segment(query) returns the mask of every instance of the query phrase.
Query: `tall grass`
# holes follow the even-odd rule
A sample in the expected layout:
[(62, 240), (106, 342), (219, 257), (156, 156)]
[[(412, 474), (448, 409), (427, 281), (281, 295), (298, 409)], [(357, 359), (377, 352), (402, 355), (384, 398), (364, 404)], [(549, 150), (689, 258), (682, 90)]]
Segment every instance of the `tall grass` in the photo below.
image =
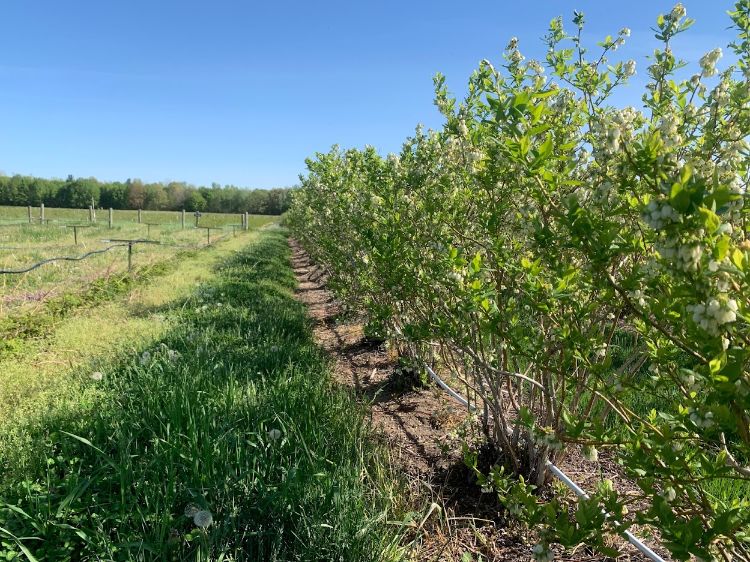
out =
[[(377, 447), (372, 444), (362, 413), (349, 396), (329, 383), (325, 358), (314, 344), (304, 309), (290, 294), (294, 284), (286, 243), (279, 231), (265, 231), (258, 242), (224, 262), (216, 281), (204, 285), (179, 309), (176, 327), (156, 346), (103, 373), (102, 380), (90, 382), (101, 389), (87, 416), (72, 418), (50, 414), (45, 432), (33, 437), (45, 443), (46, 456), (28, 468), (0, 464), (0, 550), (8, 559), (71, 560), (384, 560), (398, 558), (397, 537), (386, 521), (393, 518), (392, 482)], [(185, 512), (210, 511), (213, 522), (203, 530)]]

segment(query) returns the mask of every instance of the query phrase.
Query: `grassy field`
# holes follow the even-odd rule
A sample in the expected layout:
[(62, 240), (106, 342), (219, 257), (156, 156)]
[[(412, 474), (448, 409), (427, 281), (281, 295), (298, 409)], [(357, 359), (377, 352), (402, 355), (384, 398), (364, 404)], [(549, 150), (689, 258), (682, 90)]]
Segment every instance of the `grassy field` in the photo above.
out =
[[(89, 209), (50, 208), (45, 208), (45, 219), (53, 223), (80, 224), (89, 222)], [(141, 215), (142, 224), (153, 223), (181, 225), (181, 212), (175, 211), (162, 211), (142, 210)], [(0, 206), (0, 225), (29, 224), (27, 207), (19, 206)], [(241, 224), (241, 214), (211, 213), (205, 212), (198, 221), (201, 226), (227, 226), (233, 224)], [(115, 224), (132, 223), (138, 223), (138, 210), (113, 210), (113, 220)], [(108, 209), (96, 209), (95, 214), (96, 222), (108, 224)], [(195, 226), (195, 218), (192, 213), (186, 211), (185, 226)], [(35, 223), (39, 221), (41, 211), (39, 207), (32, 207), (32, 217)]]
[[(59, 224), (19, 224), (0, 227), (0, 270), (20, 270), (52, 257), (76, 257), (119, 244), (106, 253), (100, 253), (79, 261), (56, 261), (24, 274), (0, 274), (0, 318), (26, 310), (33, 310), (42, 302), (56, 296), (86, 289), (93, 283), (119, 275), (128, 270), (127, 246), (110, 240), (115, 239), (149, 239), (160, 243), (134, 245), (132, 262), (136, 270), (156, 264), (187, 248), (198, 248), (208, 243), (208, 235), (206, 229), (196, 229), (191, 226), (182, 229), (179, 223), (151, 226), (134, 223), (116, 223), (111, 229), (106, 222), (99, 222), (78, 231), (76, 245), (72, 228)], [(277, 217), (263, 216), (250, 216), (249, 228), (255, 228), (271, 222)], [(234, 234), (236, 229), (226, 228), (211, 232), (211, 241)]]
[[(66, 398), (26, 412), (16, 424), (24, 425), (23, 439), (0, 444), (0, 560), (390, 560), (400, 556), (394, 518), (394, 485), (380, 452), (369, 437), (362, 413), (349, 396), (329, 382), (326, 359), (313, 342), (305, 310), (291, 295), (294, 282), (284, 235), (277, 229), (265, 229), (217, 244), (211, 260), (201, 253), (190, 281), (175, 289), (174, 284), (187, 276), (176, 269), (152, 280), (132, 307), (128, 326), (141, 337), (118, 339), (123, 330), (111, 329), (107, 350), (121, 342), (119, 353), (94, 352), (71, 370)], [(82, 313), (60, 329), (61, 335), (95, 342), (100, 334), (98, 319)], [(148, 333), (141, 333), (139, 321), (159, 317), (161, 323)], [(81, 346), (81, 341), (49, 343), (56, 349)], [(130, 298), (118, 297), (112, 307), (131, 307)], [(115, 310), (101, 321), (104, 326), (119, 313)], [(0, 426), (0, 435), (11, 430)]]

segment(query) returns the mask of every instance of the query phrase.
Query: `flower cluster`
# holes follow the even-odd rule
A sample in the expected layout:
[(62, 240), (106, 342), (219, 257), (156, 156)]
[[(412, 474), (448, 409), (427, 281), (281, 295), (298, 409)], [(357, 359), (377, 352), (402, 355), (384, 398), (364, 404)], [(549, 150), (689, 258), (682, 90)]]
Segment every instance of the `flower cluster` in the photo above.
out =
[(681, 221), (681, 216), (669, 203), (656, 201), (656, 199), (652, 199), (645, 208), (643, 218), (648, 225), (655, 230), (660, 230), (669, 224)]
[(704, 330), (713, 335), (720, 335), (722, 326), (736, 321), (738, 306), (734, 299), (730, 299), (725, 302), (712, 298), (709, 302), (690, 305), (685, 308), (692, 314), (692, 320)]
[(700, 64), (702, 72), (702, 76), (709, 77), (713, 76), (717, 74), (716, 65), (719, 60), (722, 56), (722, 48), (716, 48), (704, 55), (700, 60)]
[[(515, 37), (507, 45), (505, 66), (482, 61), (471, 77), (465, 100), (452, 99), (441, 75), (435, 77), (436, 104), (446, 119), (442, 130), (426, 132), (418, 128), (397, 156), (381, 157), (374, 149), (329, 151), (310, 160), (288, 218), (295, 236), (324, 268), (345, 307), (366, 313), (369, 333), (385, 338), (411, 361), (430, 364), (439, 355), (441, 367), (459, 373), (471, 388), (478, 412), (487, 411), (493, 422), (480, 424), (511, 470), (534, 487), (549, 484), (545, 461), (562, 459), (570, 443), (587, 444), (582, 453), (592, 461), (609, 448), (630, 475), (648, 475), (639, 499), (662, 507), (630, 514), (627, 521), (660, 528), (676, 550), (676, 560), (693, 557), (733, 559), (730, 547), (745, 548), (736, 539), (750, 532), (750, 520), (737, 520), (735, 502), (750, 514), (750, 500), (715, 498), (708, 486), (733, 468), (727, 458), (750, 458), (750, 419), (736, 413), (750, 411), (750, 387), (745, 346), (750, 339), (750, 327), (743, 313), (750, 308), (750, 242), (747, 238), (750, 119), (750, 89), (742, 72), (750, 66), (750, 44), (740, 41), (732, 46), (739, 64), (724, 71), (710, 91), (702, 79), (716, 75), (721, 49), (711, 51), (681, 80), (682, 61), (672, 52), (673, 38), (691, 25), (684, 6), (679, 4), (657, 20), (657, 36), (664, 46), (654, 51), (642, 109), (612, 107), (612, 92), (636, 72), (636, 61), (607, 61), (630, 32), (626, 27), (592, 59), (576, 34), (565, 32), (561, 18), (550, 23), (545, 62), (525, 61)], [(731, 17), (741, 37), (750, 36), (750, 0), (740, 0)], [(519, 517), (529, 511), (553, 531), (562, 522), (542, 515), (494, 487)], [(607, 492), (605, 502), (612, 514), (603, 525), (625, 515), (623, 502)], [(689, 552), (675, 546), (697, 520), (707, 532), (693, 536)], [(550, 550), (540, 545), (534, 557), (546, 560)], [(734, 521), (721, 531), (711, 527), (718, 520)], [(601, 533), (589, 532), (586, 540), (601, 541)], [(583, 28), (583, 15), (575, 14), (574, 25)], [(696, 508), (694, 498), (712, 498)]]

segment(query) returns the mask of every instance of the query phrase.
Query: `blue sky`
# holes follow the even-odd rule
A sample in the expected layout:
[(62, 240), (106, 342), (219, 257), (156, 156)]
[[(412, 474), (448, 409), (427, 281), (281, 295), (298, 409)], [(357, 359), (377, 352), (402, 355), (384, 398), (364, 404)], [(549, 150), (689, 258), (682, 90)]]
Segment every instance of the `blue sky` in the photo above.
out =
[[(563, 14), (568, 22), (574, 8), (586, 13), (588, 40), (595, 41), (628, 25), (634, 33), (618, 56), (637, 59), (639, 72), (633, 85), (618, 95), (618, 104), (638, 104), (648, 55), (657, 44), (650, 30), (658, 14), (672, 9), (672, 1), (515, 0), (406, 2), (402, 1), (268, 2), (165, 0), (101, 1), (5, 0), (0, 6), (0, 171), (49, 177), (94, 176), (106, 180), (142, 179), (146, 181), (182, 180), (205, 185), (214, 182), (252, 187), (293, 185), (304, 168), (304, 158), (337, 143), (345, 147), (372, 144), (383, 152), (396, 151), (418, 123), (437, 128), (442, 121), (432, 103), (432, 77), (437, 70), (445, 74), (452, 92), (460, 93), (471, 71), (483, 57), (498, 62), (509, 37), (516, 35), (526, 57), (543, 57), (544, 49), (540, 40), (551, 18)], [(688, 0), (683, 3), (698, 23), (675, 46), (676, 53), (693, 62), (713, 47), (726, 45), (731, 38), (727, 13), (731, 0)]]

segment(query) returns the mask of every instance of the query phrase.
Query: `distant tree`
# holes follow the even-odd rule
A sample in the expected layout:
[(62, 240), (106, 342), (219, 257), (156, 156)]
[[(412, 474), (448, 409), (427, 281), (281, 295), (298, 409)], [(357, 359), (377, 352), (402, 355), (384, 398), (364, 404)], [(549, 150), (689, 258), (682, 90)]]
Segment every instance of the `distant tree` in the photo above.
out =
[(73, 208), (85, 208), (93, 203), (98, 204), (100, 193), (100, 186), (97, 180), (93, 178), (81, 178), (75, 179), (70, 175), (59, 191), (55, 199), (57, 204), (62, 207)]
[(151, 183), (144, 186), (145, 191), (144, 204), (144, 209), (159, 210), (166, 209), (168, 201), (166, 193), (162, 184), (160, 183)]
[(207, 203), (205, 199), (201, 193), (197, 189), (190, 192), (185, 201), (185, 209), (188, 211), (202, 211), (206, 210)]
[(187, 195), (187, 185), (183, 182), (171, 182), (166, 186), (165, 191), (168, 202), (167, 204), (169, 209), (174, 210), (179, 210), (184, 208)]
[(268, 191), (256, 189), (248, 192), (246, 196), (246, 207), (247, 211), (253, 214), (266, 214), (268, 211)]
[(285, 188), (247, 190), (233, 185), (222, 186), (215, 181), (210, 187), (198, 187), (179, 182), (145, 184), (139, 179), (129, 179), (125, 182), (101, 182), (94, 178), (76, 178), (70, 175), (65, 179), (48, 179), (17, 175), (10, 177), (0, 174), (0, 205), (39, 205), (84, 208), (92, 203), (96, 206), (119, 209), (197, 210), (224, 213), (249, 212), (255, 214), (281, 214), (289, 207), (289, 189)]
[(129, 209), (143, 209), (146, 198), (146, 191), (142, 181), (137, 179), (133, 180), (129, 179), (125, 182), (128, 188), (128, 198), (127, 200)]
[(101, 188), (100, 200), (99, 205), (104, 208), (123, 209), (128, 208), (128, 186), (121, 182), (114, 182), (112, 183), (104, 184)]

